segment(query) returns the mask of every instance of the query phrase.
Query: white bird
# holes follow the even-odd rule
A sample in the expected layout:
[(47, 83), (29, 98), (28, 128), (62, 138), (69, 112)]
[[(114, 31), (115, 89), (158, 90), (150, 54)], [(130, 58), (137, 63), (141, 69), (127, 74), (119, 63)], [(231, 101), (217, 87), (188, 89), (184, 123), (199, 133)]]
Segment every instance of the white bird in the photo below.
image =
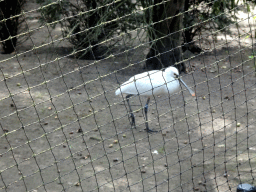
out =
[(129, 98), (134, 95), (137, 95), (148, 96), (148, 98), (145, 106), (144, 109), (146, 120), (146, 130), (149, 132), (154, 132), (153, 130), (149, 129), (148, 124), (148, 119), (147, 115), (149, 100), (150, 102), (150, 97), (154, 95), (155, 96), (167, 94), (172, 94), (178, 92), (180, 89), (180, 82), (186, 87), (192, 96), (195, 96), (195, 94), (185, 83), (179, 76), (179, 71), (174, 67), (169, 67), (164, 70), (154, 70), (135, 75), (121, 85), (119, 89), (116, 90), (115, 94), (118, 95), (123, 94), (127, 94), (126, 99), (129, 107), (131, 118), (132, 124), (135, 128), (135, 118), (129, 102)]

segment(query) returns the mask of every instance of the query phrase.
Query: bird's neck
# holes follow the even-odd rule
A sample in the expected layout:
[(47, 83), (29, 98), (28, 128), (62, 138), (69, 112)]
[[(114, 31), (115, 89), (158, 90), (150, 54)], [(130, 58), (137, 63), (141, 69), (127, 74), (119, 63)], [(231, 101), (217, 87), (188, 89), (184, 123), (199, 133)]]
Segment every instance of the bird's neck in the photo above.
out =
[(167, 82), (172, 81), (175, 79), (171, 76), (170, 71), (169, 73), (167, 72), (163, 72), (163, 75), (165, 79)]

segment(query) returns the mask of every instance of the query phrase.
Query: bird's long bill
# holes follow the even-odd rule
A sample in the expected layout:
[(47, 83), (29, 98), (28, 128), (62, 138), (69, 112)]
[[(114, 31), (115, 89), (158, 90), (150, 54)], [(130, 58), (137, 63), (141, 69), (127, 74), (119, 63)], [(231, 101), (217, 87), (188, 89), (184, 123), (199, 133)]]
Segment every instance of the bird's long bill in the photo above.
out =
[(195, 94), (185, 83), (181, 78), (179, 78), (180, 82), (186, 87), (192, 96), (195, 96)]

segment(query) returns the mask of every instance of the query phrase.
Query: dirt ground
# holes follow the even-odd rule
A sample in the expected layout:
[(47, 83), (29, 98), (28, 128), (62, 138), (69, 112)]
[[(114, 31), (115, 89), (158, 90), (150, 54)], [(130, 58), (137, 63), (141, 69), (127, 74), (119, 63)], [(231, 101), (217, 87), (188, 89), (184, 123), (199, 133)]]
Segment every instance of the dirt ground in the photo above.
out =
[[(50, 32), (46, 27), (35, 30), (28, 41), (18, 46), (15, 53), (8, 55), (0, 55), (0, 91), (0, 191), (39, 191), (55, 192), (60, 191), (213, 191), (235, 191), (238, 184), (243, 182), (254, 184), (256, 160), (255, 120), (256, 100), (255, 71), (251, 38), (247, 38), (251, 28), (255, 32), (254, 24), (249, 26), (246, 13), (241, 19), (239, 32), (234, 25), (230, 26), (233, 35), (229, 36), (219, 35), (217, 41), (213, 41), (212, 35), (206, 35), (196, 43), (204, 48), (203, 53), (186, 60), (188, 74), (182, 74), (182, 78), (196, 93), (196, 97), (191, 97), (186, 89), (171, 96), (161, 96), (152, 98), (149, 108), (149, 127), (160, 132), (150, 134), (145, 131), (145, 120), (143, 109), (147, 98), (137, 96), (130, 99), (135, 113), (137, 129), (131, 129), (127, 105), (122, 97), (115, 96), (115, 91), (119, 85), (131, 76), (144, 71), (143, 67), (147, 45), (134, 48), (122, 45), (117, 46), (115, 56), (96, 61), (90, 60), (78, 60), (68, 56), (73, 47), (66, 41), (51, 43), (51, 38), (55, 40), (60, 38), (60, 27)], [(37, 13), (32, 12), (27, 15), (27, 22), (31, 30), (39, 27)], [(27, 11), (36, 8), (36, 4), (30, 2)]]

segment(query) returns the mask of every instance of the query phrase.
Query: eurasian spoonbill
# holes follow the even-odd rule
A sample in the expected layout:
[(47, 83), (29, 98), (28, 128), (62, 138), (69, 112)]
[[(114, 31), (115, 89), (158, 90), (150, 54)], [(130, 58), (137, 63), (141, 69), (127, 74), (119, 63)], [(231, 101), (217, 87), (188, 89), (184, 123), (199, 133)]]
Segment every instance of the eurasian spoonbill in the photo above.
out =
[(125, 94), (127, 95), (126, 98), (129, 108), (130, 115), (132, 126), (136, 127), (135, 126), (135, 118), (129, 102), (129, 98), (134, 95), (148, 96), (148, 98), (145, 106), (144, 109), (146, 121), (145, 126), (146, 124), (146, 130), (149, 132), (154, 132), (153, 130), (149, 129), (148, 124), (148, 119), (147, 114), (148, 110), (148, 106), (150, 99), (153, 95), (155, 96), (167, 94), (172, 94), (178, 92), (180, 89), (180, 82), (186, 87), (192, 96), (195, 96), (195, 94), (185, 83), (179, 76), (179, 71), (174, 67), (169, 67), (164, 70), (154, 70), (135, 75), (121, 85), (119, 89), (117, 89), (115, 93), (116, 95)]

